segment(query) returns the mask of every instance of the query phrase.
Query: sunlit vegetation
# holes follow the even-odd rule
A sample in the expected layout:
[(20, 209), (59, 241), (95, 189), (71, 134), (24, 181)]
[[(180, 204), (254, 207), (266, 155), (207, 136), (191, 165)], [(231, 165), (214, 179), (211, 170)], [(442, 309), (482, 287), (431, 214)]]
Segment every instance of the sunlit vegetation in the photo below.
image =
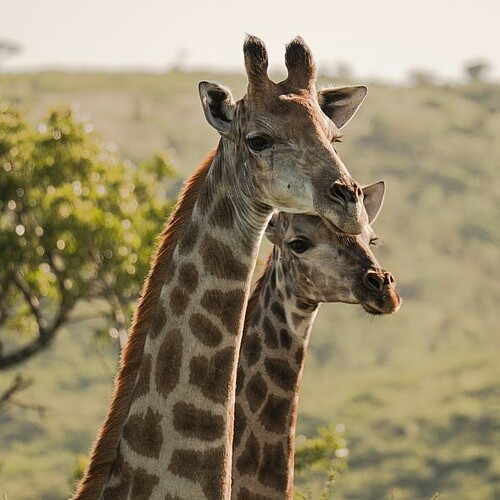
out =
[[(308, 498), (373, 499), (411, 500), (437, 498), (500, 498), (500, 419), (498, 307), (500, 300), (500, 193), (498, 177), (500, 154), (500, 86), (477, 81), (446, 87), (417, 81), (417, 86), (405, 88), (371, 85), (367, 100), (349, 125), (338, 150), (354, 177), (367, 184), (382, 178), (387, 181), (386, 203), (374, 227), (383, 243), (375, 251), (383, 266), (395, 275), (405, 302), (397, 316), (373, 319), (356, 307), (345, 305), (323, 306), (315, 325), (308, 354), (299, 406), (298, 443), (308, 465), (296, 473), (297, 491)], [(63, 329), (53, 347), (20, 368), (35, 381), (18, 399), (46, 406), (46, 416), (12, 407), (0, 414), (0, 492), (12, 498), (64, 498), (79, 467), (79, 454), (85, 455), (105, 413), (116, 364), (116, 349), (94, 339), (96, 329), (109, 327), (102, 318)], [(237, 96), (244, 94), (245, 78), (237, 75), (214, 75), (173, 72), (162, 75), (134, 74), (79, 74), (49, 73), (3, 76), (0, 90), (7, 102), (25, 108), (35, 131), (41, 121), (47, 128), (37, 132), (51, 138), (47, 110), (55, 105), (72, 105), (84, 121), (89, 120), (105, 141), (116, 144), (116, 155), (139, 164), (157, 150), (165, 150), (183, 178), (188, 175), (218, 139), (204, 121), (197, 93), (197, 80), (213, 78), (229, 85)], [(340, 447), (334, 444), (321, 428), (342, 429)], [(66, 174), (68, 193), (75, 197), (73, 180), (83, 181)], [(81, 303), (75, 313), (92, 315), (93, 309)], [(152, 252), (152, 239), (140, 245), (145, 255)], [(1, 392), (14, 373), (3, 372)], [(179, 185), (167, 187), (168, 196), (174, 197)], [(341, 468), (337, 448), (348, 466)], [(6, 172), (0, 163), (0, 183)], [(320, 450), (320, 460), (310, 448)]]
[(54, 111), (33, 130), (16, 109), (4, 105), (0, 112), (0, 251), (3, 263), (0, 276), (0, 370), (16, 365), (49, 346), (62, 326), (68, 321), (78, 301), (101, 299), (108, 307), (100, 313), (108, 318), (109, 327), (126, 338), (126, 329), (130, 319), (131, 303), (135, 302), (150, 261), (150, 253), (159, 229), (168, 213), (170, 204), (160, 189), (172, 172), (166, 160), (158, 156), (137, 166), (119, 158), (115, 152), (90, 133), (90, 124), (76, 122), (70, 110)]

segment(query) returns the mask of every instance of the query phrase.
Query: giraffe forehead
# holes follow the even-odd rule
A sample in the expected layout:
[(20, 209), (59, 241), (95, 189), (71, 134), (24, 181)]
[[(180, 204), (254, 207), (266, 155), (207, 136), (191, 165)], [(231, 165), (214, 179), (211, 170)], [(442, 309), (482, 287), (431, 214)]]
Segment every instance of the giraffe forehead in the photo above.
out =
[(333, 236), (330, 231), (318, 216), (295, 214), (283, 214), (281, 220), (283, 240), (287, 241), (295, 237), (305, 237), (311, 240), (330, 240)]
[(246, 102), (248, 113), (246, 123), (249, 128), (256, 127), (264, 127), (270, 129), (282, 129), (292, 135), (294, 131), (298, 131), (302, 135), (307, 135), (307, 133), (312, 131), (316, 132), (320, 131), (327, 134), (338, 134), (338, 131), (333, 123), (322, 111), (315, 96), (309, 92), (304, 92), (300, 91), (291, 93), (272, 92), (258, 100), (254, 100)]

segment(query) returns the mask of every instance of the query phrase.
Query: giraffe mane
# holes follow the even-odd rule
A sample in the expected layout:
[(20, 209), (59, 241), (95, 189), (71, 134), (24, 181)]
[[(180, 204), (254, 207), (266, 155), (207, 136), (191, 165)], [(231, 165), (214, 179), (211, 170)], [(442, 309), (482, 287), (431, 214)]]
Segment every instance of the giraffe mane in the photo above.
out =
[(160, 294), (173, 253), (186, 222), (191, 215), (201, 187), (203, 184), (218, 149), (214, 148), (186, 182), (174, 209), (159, 238), (159, 245), (145, 282), (139, 303), (131, 326), (129, 338), (121, 358), (120, 369), (115, 379), (115, 387), (107, 417), (99, 432), (85, 475), (78, 488), (74, 498), (98, 498), (111, 472), (112, 465), (116, 457), (118, 445), (133, 394), (138, 371), (140, 367), (146, 338), (152, 325), (155, 311), (159, 301)]

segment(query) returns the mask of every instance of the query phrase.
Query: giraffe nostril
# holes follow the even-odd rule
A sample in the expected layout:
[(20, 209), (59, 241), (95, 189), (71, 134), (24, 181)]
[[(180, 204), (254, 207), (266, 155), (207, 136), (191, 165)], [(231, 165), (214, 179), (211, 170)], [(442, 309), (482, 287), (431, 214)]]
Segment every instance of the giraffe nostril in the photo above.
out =
[(335, 200), (339, 201), (343, 204), (347, 204), (350, 200), (351, 196), (346, 186), (337, 182), (335, 182), (330, 186), (329, 191), (330, 196)]
[(378, 292), (382, 291), (384, 287), (384, 278), (377, 273), (373, 271), (369, 271), (365, 274), (364, 278), (365, 284), (370, 288)]
[(395, 280), (393, 276), (390, 272), (384, 272), (384, 285), (390, 286), (394, 286), (395, 284)]

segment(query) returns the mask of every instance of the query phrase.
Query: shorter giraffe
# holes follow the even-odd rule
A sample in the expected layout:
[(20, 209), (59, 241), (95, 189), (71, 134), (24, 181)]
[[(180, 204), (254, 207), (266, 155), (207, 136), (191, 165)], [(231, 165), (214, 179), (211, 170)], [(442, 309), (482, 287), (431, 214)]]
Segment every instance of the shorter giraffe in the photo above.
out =
[[(401, 302), (392, 275), (381, 268), (369, 247), (377, 238), (369, 225), (359, 236), (348, 236), (331, 232), (317, 216), (278, 213), (270, 222), (266, 234), (275, 245), (266, 267), (252, 294), (248, 307), (238, 369), (234, 441), (232, 498), (240, 500), (276, 500), (291, 499), (293, 494), (294, 440), (299, 388), (310, 331), (320, 303), (329, 302), (360, 303), (369, 314), (391, 314), (398, 310)], [(374, 221), (382, 205), (385, 189), (384, 181), (363, 188), (364, 202), (370, 223)]]

